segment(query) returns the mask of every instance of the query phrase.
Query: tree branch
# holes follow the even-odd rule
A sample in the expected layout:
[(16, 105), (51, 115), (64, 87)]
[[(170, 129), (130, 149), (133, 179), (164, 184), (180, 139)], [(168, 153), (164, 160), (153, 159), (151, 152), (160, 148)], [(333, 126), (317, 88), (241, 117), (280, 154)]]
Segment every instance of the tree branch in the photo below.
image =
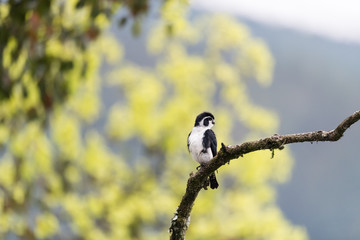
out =
[(348, 128), (355, 123), (360, 120), (360, 111), (357, 111), (340, 123), (334, 130), (328, 131), (318, 131), (305, 133), (284, 135), (276, 135), (259, 140), (246, 142), (240, 145), (230, 146), (226, 146), (222, 143), (221, 149), (215, 157), (211, 160), (207, 166), (203, 167), (197, 172), (191, 175), (187, 183), (186, 191), (172, 221), (169, 229), (170, 233), (170, 240), (181, 240), (185, 239), (185, 234), (190, 222), (190, 214), (196, 198), (199, 192), (202, 188), (204, 182), (210, 174), (231, 160), (236, 159), (248, 153), (260, 150), (268, 149), (272, 150), (277, 149), (283, 149), (286, 144), (305, 142), (336, 141), (340, 139)]

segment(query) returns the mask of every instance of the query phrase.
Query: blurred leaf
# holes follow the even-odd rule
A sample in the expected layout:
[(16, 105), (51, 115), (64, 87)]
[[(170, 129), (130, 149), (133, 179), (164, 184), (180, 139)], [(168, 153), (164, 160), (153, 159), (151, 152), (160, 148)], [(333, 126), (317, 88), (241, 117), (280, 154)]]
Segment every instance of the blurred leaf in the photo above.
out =
[(132, 25), (131, 31), (132, 29), (132, 34), (135, 36), (139, 36), (139, 35), (141, 32), (141, 22), (139, 20), (135, 20)]
[(123, 17), (119, 19), (118, 24), (121, 28), (122, 27), (125, 26), (126, 22), (127, 24), (128, 18), (129, 17)]

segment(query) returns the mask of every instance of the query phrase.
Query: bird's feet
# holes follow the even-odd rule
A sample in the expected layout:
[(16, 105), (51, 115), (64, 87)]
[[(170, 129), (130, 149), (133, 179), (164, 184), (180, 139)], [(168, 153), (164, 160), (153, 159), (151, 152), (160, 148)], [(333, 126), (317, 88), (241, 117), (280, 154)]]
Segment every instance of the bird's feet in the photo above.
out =
[(199, 170), (200, 168), (205, 166), (205, 164), (201, 164), (195, 168), (197, 169), (195, 170)]

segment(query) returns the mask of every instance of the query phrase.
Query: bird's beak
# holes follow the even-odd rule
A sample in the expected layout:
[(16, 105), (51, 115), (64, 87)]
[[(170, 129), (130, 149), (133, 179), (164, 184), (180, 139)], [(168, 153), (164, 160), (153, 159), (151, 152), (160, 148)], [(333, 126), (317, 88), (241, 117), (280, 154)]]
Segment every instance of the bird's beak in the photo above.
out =
[(213, 119), (212, 124), (215, 125), (215, 121)]

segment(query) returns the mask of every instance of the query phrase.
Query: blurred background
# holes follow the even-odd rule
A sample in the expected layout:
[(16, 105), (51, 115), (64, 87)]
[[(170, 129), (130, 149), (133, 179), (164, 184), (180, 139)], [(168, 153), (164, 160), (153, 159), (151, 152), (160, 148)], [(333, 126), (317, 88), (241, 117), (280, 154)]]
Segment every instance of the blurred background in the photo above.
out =
[[(357, 1), (260, 1), (196, 1), (193, 6), (197, 11), (222, 12), (233, 15), (249, 27), (254, 35), (263, 39), (268, 45), (275, 60), (274, 83), (266, 90), (253, 86), (249, 88), (255, 101), (276, 111), (280, 117), (279, 133), (283, 134), (332, 129), (345, 117), (359, 108), (360, 70), (360, 17), (355, 10), (359, 7)], [(359, 239), (360, 208), (357, 203), (360, 199), (358, 188), (360, 163), (357, 149), (360, 130), (358, 126), (353, 126), (338, 143), (295, 144), (290, 146), (295, 158), (295, 162), (290, 181), (278, 187), (278, 202), (280, 207), (291, 222), (305, 226), (311, 239)]]
[[(183, 1), (179, 0), (155, 1), (120, 1), (54, 0), (50, 1), (0, 1), (0, 80), (0, 239), (167, 239), (170, 222), (185, 190), (187, 178), (197, 165), (186, 151), (186, 139), (198, 114), (205, 110), (214, 113), (216, 120), (215, 130), (219, 142), (231, 145), (272, 135), (333, 129), (346, 117), (359, 109), (360, 69), (360, 15), (355, 11), (360, 8), (356, 1), (261, 1)], [(280, 151), (259, 151), (234, 161), (218, 170), (220, 188), (215, 191), (202, 191), (195, 202), (187, 239), (360, 239), (359, 179), (360, 165), (357, 149), (360, 127), (355, 123), (338, 142), (293, 144)]]

